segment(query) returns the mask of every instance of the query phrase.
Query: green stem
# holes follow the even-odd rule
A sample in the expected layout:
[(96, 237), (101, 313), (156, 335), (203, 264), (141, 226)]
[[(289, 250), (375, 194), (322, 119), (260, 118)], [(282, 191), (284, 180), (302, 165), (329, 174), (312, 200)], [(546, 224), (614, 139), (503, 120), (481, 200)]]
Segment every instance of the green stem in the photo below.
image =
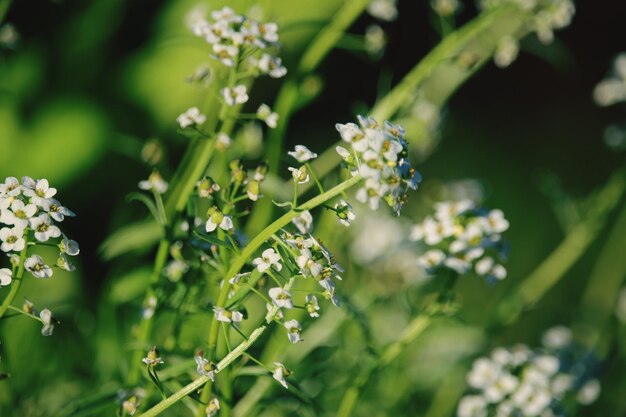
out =
[(18, 293), (22, 283), (25, 266), (24, 266), (29, 246), (26, 238), (26, 243), (23, 250), (21, 251), (19, 261), (19, 265), (17, 273), (13, 279), (13, 283), (10, 291), (0, 306), (0, 319), (2, 318), (15, 298)]
[[(141, 372), (142, 364), (141, 359), (145, 349), (153, 327), (156, 311), (148, 318), (143, 319), (140, 325), (137, 347), (133, 353), (130, 365), (130, 370), (127, 381), (130, 386), (137, 385)], [(150, 287), (144, 299), (144, 304), (148, 303), (151, 297), (156, 297), (154, 286), (158, 283), (162, 271), (168, 258), (170, 243), (165, 237), (160, 242), (157, 252), (152, 273), (150, 277)]]

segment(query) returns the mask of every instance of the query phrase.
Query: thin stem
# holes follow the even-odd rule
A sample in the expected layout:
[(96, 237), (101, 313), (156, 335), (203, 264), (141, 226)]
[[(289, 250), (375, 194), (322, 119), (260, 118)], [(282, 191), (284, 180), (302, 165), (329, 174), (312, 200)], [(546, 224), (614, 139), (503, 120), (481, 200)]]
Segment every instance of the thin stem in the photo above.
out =
[[(137, 347), (132, 356), (129, 375), (127, 380), (129, 385), (134, 385), (138, 383), (142, 365), (141, 358), (144, 352), (143, 351), (149, 339), (153, 326), (155, 312), (149, 317), (142, 320), (139, 333)], [(170, 242), (165, 238), (160, 241), (150, 280), (150, 287), (144, 299), (144, 304), (149, 303), (151, 298), (156, 296), (154, 287), (158, 282), (161, 274), (169, 255)]]
[(322, 195), (325, 191), (316, 174), (315, 173), (313, 168), (309, 162), (306, 162), (305, 165), (309, 173), (313, 179), (318, 188), (321, 194), (322, 192)]
[[(23, 276), (25, 268), (25, 262), (28, 250), (28, 239), (29, 238), (25, 237), (26, 243), (23, 249), (20, 254), (19, 263), (17, 273), (13, 279), (13, 284), (9, 293), (6, 297), (3, 302), (0, 306), (0, 319), (2, 318), (17, 295), (21, 286), (23, 280)], [(26, 237), (28, 235), (25, 233)]]

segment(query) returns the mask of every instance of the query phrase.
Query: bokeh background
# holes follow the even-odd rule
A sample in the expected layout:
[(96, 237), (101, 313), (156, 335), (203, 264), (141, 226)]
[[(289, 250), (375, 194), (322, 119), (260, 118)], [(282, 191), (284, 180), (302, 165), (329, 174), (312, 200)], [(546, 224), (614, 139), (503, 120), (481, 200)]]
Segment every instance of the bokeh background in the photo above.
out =
[[(0, 407), (3, 416), (43, 416), (60, 407), (57, 390), (83, 395), (85, 382), (95, 387), (115, 382), (115, 371), (102, 371), (102, 364), (116, 362), (116, 358), (102, 359), (102, 346), (108, 342), (97, 337), (99, 326), (116, 326), (135, 319), (131, 309), (121, 309), (102, 301), (116, 275), (120, 275), (130, 262), (106, 262), (98, 249), (107, 236), (122, 225), (145, 216), (145, 209), (124, 199), (152, 169), (140, 158), (143, 145), (152, 139), (161, 143), (172, 168), (184, 150), (185, 140), (176, 135), (175, 116), (199, 101), (202, 91), (185, 80), (206, 59), (207, 51), (188, 32), (183, 20), (196, 1), (131, 0), (55, 1), (14, 1), (4, 21), (14, 24), (21, 37), (15, 48), (0, 50), (0, 177), (29, 175), (48, 178), (59, 190), (61, 201), (79, 215), (64, 224), (67, 233), (82, 244), (78, 270), (72, 274), (57, 273), (52, 280), (28, 284), (22, 292), (39, 305), (50, 307), (62, 321), (53, 337), (41, 338), (37, 324), (13, 318), (0, 326), (2, 362), (15, 376), (0, 383)], [(440, 363), (446, 353), (460, 360), (471, 355), (471, 346), (525, 343), (536, 345), (542, 332), (553, 324), (569, 324), (579, 319), (579, 305), (590, 274), (611, 227), (605, 227), (588, 250), (533, 310), (486, 342), (471, 329), (488, 319), (489, 306), (530, 273), (559, 243), (576, 216), (573, 203), (594, 193), (624, 162), (624, 151), (606, 145), (603, 136), (608, 125), (625, 121), (624, 107), (599, 108), (592, 100), (592, 89), (607, 73), (616, 54), (626, 49), (623, 23), (626, 18), (626, 2), (578, 2), (573, 25), (557, 33), (553, 45), (541, 45), (532, 35), (523, 42), (519, 59), (510, 67), (502, 70), (489, 63), (458, 90), (443, 111), (435, 146), (417, 157), (425, 185), (412, 199), (431, 202), (441, 196), (442, 185), (469, 179), (482, 191), (485, 206), (502, 208), (512, 225), (506, 235), (512, 247), (506, 282), (490, 287), (478, 278), (461, 281), (459, 290), (465, 327), (455, 330), (451, 324), (436, 327), (405, 354), (406, 373), (399, 364), (371, 385), (372, 392), (402, 392), (394, 410), (423, 416), (439, 383), (456, 368)], [(428, 1), (399, 0), (399, 20), (383, 24), (389, 43), (380, 60), (363, 53), (336, 48), (316, 73), (323, 88), (313, 102), (294, 117), (288, 129), (287, 144), (305, 143), (320, 151), (337, 140), (334, 123), (351, 121), (354, 114), (372, 106), (379, 94), (396, 82), (439, 41), (438, 27)], [(280, 30), (286, 67), (296, 62), (303, 48), (341, 3), (336, 0), (300, 0), (292, 2), (257, 1), (277, 22), (292, 22)], [(623, 397), (626, 354), (617, 341), (607, 342), (603, 354), (611, 360), (602, 379), (603, 392), (597, 404), (585, 412), (586, 416), (624, 415), (626, 407)], [(376, 281), (375, 290), (391, 289), (385, 307), (389, 312), (402, 303), (393, 291), (395, 281), (383, 274), (364, 278)], [(280, 81), (264, 79), (255, 85), (253, 102), (271, 102)], [(391, 410), (372, 404), (378, 396), (374, 393), (357, 408), (358, 415), (387, 415)], [(478, 14), (474, 4), (466, 1), (458, 19), (461, 24)], [(351, 33), (362, 34), (373, 19), (365, 14), (352, 26)], [(428, 208), (417, 201), (408, 216), (418, 222)], [(252, 1), (213, 2), (216, 6), (229, 5), (246, 10)], [(609, 329), (624, 340), (624, 332), (615, 320)], [(348, 290), (358, 288), (364, 282), (344, 282)], [(130, 261), (133, 266), (150, 261), (147, 257)], [(623, 255), (613, 261), (623, 265)]]

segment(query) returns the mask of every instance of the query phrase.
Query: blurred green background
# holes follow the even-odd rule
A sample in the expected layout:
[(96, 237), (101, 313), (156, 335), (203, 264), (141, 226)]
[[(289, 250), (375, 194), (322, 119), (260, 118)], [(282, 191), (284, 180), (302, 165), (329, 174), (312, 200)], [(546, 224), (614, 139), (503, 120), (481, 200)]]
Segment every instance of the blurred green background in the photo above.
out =
[[(59, 190), (60, 200), (79, 215), (63, 224), (65, 232), (82, 244), (78, 270), (72, 274), (57, 273), (50, 281), (29, 281), (22, 290), (35, 304), (52, 309), (61, 321), (53, 337), (40, 338), (38, 325), (19, 318), (8, 320), (0, 326), (0, 369), (10, 369), (13, 377), (0, 383), (1, 416), (47, 416), (71, 397), (84, 395), (85, 385), (106, 387), (119, 376), (111, 366), (117, 361), (105, 344), (114, 345), (120, 340), (98, 337), (100, 328), (129, 327), (137, 312), (103, 301), (115, 276), (150, 261), (146, 256), (109, 264), (97, 252), (104, 238), (121, 226), (146, 215), (139, 204), (128, 204), (124, 199), (151, 170), (140, 157), (143, 144), (154, 138), (162, 143), (172, 168), (182, 153), (186, 141), (176, 135), (175, 116), (201, 101), (202, 90), (184, 81), (207, 58), (207, 48), (190, 34), (183, 20), (196, 1), (131, 0), (65, 1), (14, 1), (4, 21), (14, 25), (22, 37), (14, 50), (0, 50), (0, 177), (25, 175), (48, 178)], [(484, 191), (484, 205), (502, 209), (512, 224), (506, 235), (512, 247), (506, 281), (492, 288), (479, 279), (462, 280), (459, 291), (465, 326), (449, 323), (434, 327), (391, 368), (372, 383), (354, 415), (425, 415), (437, 386), (475, 351), (472, 346), (520, 343), (537, 344), (541, 333), (553, 324), (570, 324), (580, 318), (579, 306), (588, 279), (611, 228), (605, 227), (587, 252), (533, 310), (486, 342), (474, 329), (488, 319), (489, 306), (532, 271), (558, 245), (576, 215), (568, 201), (586, 198), (624, 164), (624, 154), (607, 147), (602, 136), (607, 125), (624, 121), (624, 107), (597, 108), (591, 99), (592, 88), (605, 76), (615, 55), (626, 48), (623, 23), (626, 16), (626, 2), (579, 2), (572, 26), (556, 34), (555, 44), (544, 46), (531, 36), (524, 41), (519, 59), (504, 71), (489, 63), (459, 90), (443, 111), (437, 146), (430, 154), (418, 155), (418, 167), (425, 180), (405, 214), (417, 223), (429, 209), (428, 204), (441, 195), (441, 184), (474, 178)], [(292, 119), (287, 136), (289, 147), (302, 142), (318, 152), (337, 140), (334, 123), (351, 121), (354, 114), (372, 106), (378, 94), (394, 84), (439, 41), (438, 29), (428, 1), (399, 0), (399, 20), (383, 24), (390, 40), (382, 59), (372, 60), (365, 54), (338, 49), (332, 52), (317, 73), (324, 88), (314, 102)], [(288, 68), (294, 65), (306, 44), (342, 2), (337, 0), (256, 1), (281, 27), (282, 55)], [(626, 405), (620, 393), (626, 389), (624, 331), (617, 322), (612, 322), (605, 348), (606, 365), (601, 400), (584, 414), (588, 416), (623, 415)], [(408, 313), (392, 275), (374, 273), (360, 280), (345, 280), (339, 292), (355, 291), (370, 279), (382, 296), (372, 311), (386, 312), (403, 324)], [(280, 81), (263, 79), (255, 86), (250, 110), (261, 101), (272, 102)], [(353, 329), (342, 330), (335, 361), (358, 365), (350, 357)], [(477, 14), (474, 3), (465, 2), (458, 21), (465, 22)], [(242, 12), (249, 8), (251, 1), (213, 1), (212, 7), (228, 4)], [(363, 15), (350, 30), (361, 34), (373, 18)], [(350, 374), (319, 376), (335, 379), (339, 390)], [(377, 401), (397, 395), (392, 410)], [(313, 361), (331, 354), (324, 349), (313, 354)], [(322, 397), (332, 404), (339, 392)], [(393, 337), (381, 330), (380, 343)], [(615, 264), (623, 265), (624, 257), (616, 256)], [(295, 374), (317, 375), (315, 369)], [(292, 401), (286, 393), (281, 400)]]

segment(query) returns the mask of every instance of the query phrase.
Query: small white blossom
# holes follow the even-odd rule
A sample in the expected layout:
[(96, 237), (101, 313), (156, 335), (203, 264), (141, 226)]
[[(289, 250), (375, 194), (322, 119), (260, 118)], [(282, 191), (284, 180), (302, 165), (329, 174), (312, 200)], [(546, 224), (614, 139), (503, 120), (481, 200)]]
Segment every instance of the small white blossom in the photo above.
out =
[(282, 288), (278, 287), (273, 287), (275, 288), (270, 288), (268, 292), (271, 299), (273, 303), (277, 306), (281, 308), (292, 309), (293, 307), (293, 303), (291, 298), (291, 294), (286, 290)]
[(594, 379), (588, 382), (581, 388), (577, 394), (577, 398), (578, 402), (584, 405), (588, 405), (594, 402), (599, 396), (601, 389), (599, 381)]
[(34, 235), (37, 240), (42, 242), (46, 242), (51, 238), (56, 238), (61, 236), (61, 231), (57, 226), (53, 225), (51, 220), (48, 214), (43, 213), (38, 216), (30, 219), (30, 228), (34, 231)]
[(198, 374), (209, 377), (214, 382), (216, 366), (213, 364), (203, 356), (202, 352), (198, 352), (194, 357), (197, 367), (196, 369)]
[(222, 308), (215, 306), (213, 309), (217, 321), (229, 323), (237, 323), (243, 321), (243, 314), (238, 311), (232, 311)]
[(350, 226), (350, 223), (356, 219), (356, 215), (352, 209), (352, 207), (349, 203), (342, 199), (341, 199), (339, 203), (335, 204), (334, 208), (336, 212), (338, 218), (340, 222), (345, 226)]
[(207, 233), (213, 232), (218, 227), (224, 231), (228, 231), (234, 228), (234, 225), (231, 217), (223, 214), (216, 206), (210, 208), (207, 213), (208, 217), (207, 221), (205, 225), (205, 229)]
[(29, 226), (29, 220), (37, 213), (37, 206), (34, 204), (24, 204), (23, 201), (16, 199), (11, 203), (10, 207), (2, 211), (0, 215), (0, 222), (1, 222), (7, 225), (11, 225), (23, 229)]
[(320, 308), (317, 299), (314, 295), (308, 293), (306, 297), (305, 308), (310, 316), (310, 317), (314, 318), (318, 318), (320, 316), (319, 312)]
[(273, 362), (276, 367), (272, 375), (274, 379), (280, 383), (285, 389), (289, 389), (285, 378), (291, 374), (282, 363), (278, 362)]
[(494, 55), (494, 61), (497, 66), (501, 68), (506, 68), (514, 62), (517, 57), (519, 53), (519, 44), (516, 38), (509, 36), (505, 36), (499, 40)]
[(143, 190), (152, 191), (159, 194), (163, 194), (167, 191), (168, 187), (168, 183), (161, 176), (157, 171), (153, 171), (147, 180), (143, 180), (138, 183), (138, 187)]
[(300, 233), (305, 234), (311, 233), (313, 226), (313, 218), (309, 210), (305, 210), (300, 213), (300, 215), (292, 219), (292, 222), (296, 227)]
[(24, 233), (24, 229), (17, 227), (10, 228), (6, 227), (0, 229), (0, 240), (2, 240), (2, 244), (0, 246), (0, 250), (7, 252), (16, 251), (14, 252), (19, 252), (23, 250), (25, 246)]
[(396, 0), (371, 0), (367, 8), (367, 12), (372, 16), (381, 20), (386, 21), (392, 21), (397, 18), (398, 12), (396, 5)]
[(270, 248), (263, 251), (261, 257), (255, 258), (252, 262), (257, 268), (259, 272), (264, 272), (273, 267), (276, 271), (280, 271), (282, 269), (281, 258), (279, 254), (275, 252), (274, 248)]
[(6, 268), (0, 268), (0, 287), (10, 285), (12, 281), (12, 272), (10, 269)]
[(40, 333), (44, 336), (51, 336), (54, 330), (55, 322), (51, 311), (47, 309), (43, 309), (40, 313), (39, 316), (43, 323), (43, 326)]
[(164, 363), (163, 359), (160, 357), (158, 349), (157, 349), (155, 345), (148, 353), (147, 356), (142, 359), (142, 362), (151, 367), (155, 367), (156, 366)]
[(53, 271), (49, 266), (45, 264), (42, 258), (38, 255), (32, 255), (26, 259), (24, 265), (26, 270), (30, 272), (34, 276), (38, 278), (49, 278), (53, 275)]
[(181, 128), (185, 128), (190, 126), (199, 125), (203, 124), (206, 120), (206, 116), (200, 113), (200, 110), (196, 107), (192, 107), (185, 112), (180, 115), (176, 119)]
[(222, 97), (223, 97), (227, 105), (232, 106), (245, 103), (248, 101), (249, 97), (247, 93), (247, 87), (244, 85), (238, 85), (231, 88), (225, 88), (221, 90)]
[(263, 73), (268, 75), (273, 78), (281, 78), (285, 76), (288, 70), (282, 65), (282, 61), (279, 57), (274, 57), (268, 54), (263, 54), (258, 61), (257, 65), (259, 70)]
[(304, 184), (308, 182), (310, 178), (307, 168), (305, 166), (299, 167), (301, 168), (288, 167), (288, 169), (292, 174), (293, 180), (299, 184)]
[(52, 219), (58, 222), (64, 221), (65, 217), (76, 217), (75, 213), (63, 206), (62, 206), (60, 202), (53, 198), (49, 198), (51, 199), (46, 200), (42, 206), (48, 213)]
[(207, 406), (205, 411), (207, 416), (207, 417), (211, 417), (215, 416), (220, 409), (220, 403), (218, 399), (216, 398), (212, 398)]
[(266, 123), (269, 128), (276, 128), (278, 121), (279, 116), (276, 112), (272, 112), (271, 108), (265, 104), (261, 104), (257, 110), (257, 115), (258, 119)]
[(367, 26), (365, 34), (365, 48), (369, 54), (375, 56), (380, 55), (383, 51), (386, 45), (387, 37), (385, 32), (380, 25), (374, 24)]
[(283, 326), (287, 329), (289, 341), (294, 344), (303, 340), (301, 337), (302, 326), (300, 324), (297, 320), (293, 319), (285, 322)]
[(298, 162), (303, 163), (307, 162), (313, 159), (317, 158), (318, 155), (310, 150), (304, 145), (296, 145), (294, 151), (290, 151), (287, 153), (298, 161)]

